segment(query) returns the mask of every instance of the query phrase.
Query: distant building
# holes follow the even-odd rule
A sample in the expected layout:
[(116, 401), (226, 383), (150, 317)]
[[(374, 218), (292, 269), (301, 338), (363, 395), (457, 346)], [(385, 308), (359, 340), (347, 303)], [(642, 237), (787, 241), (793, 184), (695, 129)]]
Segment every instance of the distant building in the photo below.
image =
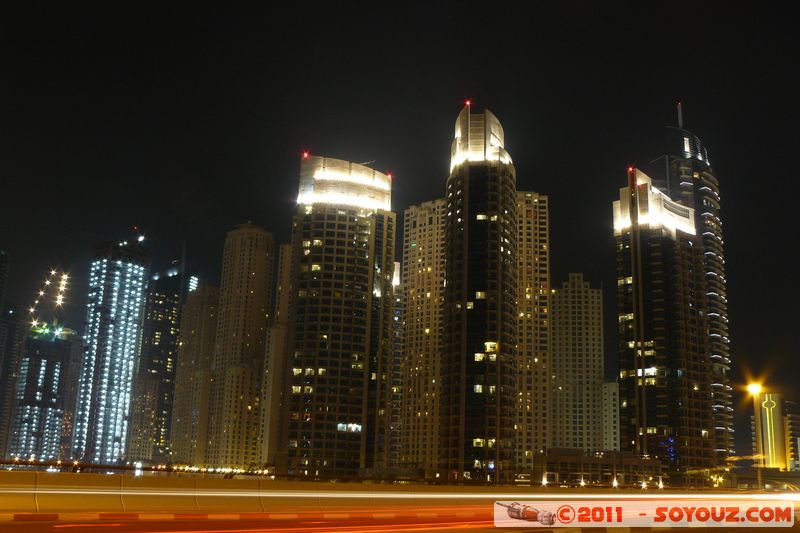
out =
[(8, 458), (34, 459), (42, 461), (52, 461), (69, 458), (69, 449), (62, 449), (62, 439), (66, 414), (74, 408), (67, 401), (75, 398), (69, 389), (75, 386), (67, 380), (76, 373), (70, 369), (80, 365), (81, 345), (73, 330), (44, 325), (32, 329), (25, 340), (16, 383), (14, 407), (11, 419), (12, 427), (7, 454)]
[(170, 435), (171, 443), (171, 463), (207, 466), (207, 453), (213, 361), (219, 299), (219, 288), (209, 284), (200, 284), (188, 294), (182, 307), (177, 350), (177, 363)]
[(8, 272), (8, 255), (5, 250), (0, 250), (0, 309), (4, 309), (5, 297), (5, 291), (7, 282)]
[(602, 435), (602, 450), (609, 450), (616, 451), (620, 450), (620, 427), (619, 408), (620, 404), (619, 395), (619, 384), (615, 381), (611, 382), (604, 382), (602, 385), (602, 421), (601, 425), (598, 429)]
[(518, 306), (517, 325), (518, 329), (517, 366), (516, 449), (516, 466), (523, 471), (531, 471), (535, 454), (542, 452), (553, 444), (556, 419), (551, 416), (551, 407), (554, 403), (552, 378), (555, 373), (552, 330), (552, 310), (550, 288), (549, 198), (545, 195), (530, 191), (518, 191), (516, 196), (517, 210), (517, 298)]
[(80, 372), (78, 396), (72, 443), (72, 454), (75, 459), (98, 464), (117, 464), (126, 461), (132, 390), (135, 365), (140, 353), (149, 259), (140, 249), (138, 241), (131, 243), (126, 241), (115, 244), (108, 244), (94, 251), (90, 267), (86, 325), (84, 335), (84, 353)]
[(133, 403), (129, 452), (129, 460), (146, 464), (161, 463), (170, 461), (170, 434), (173, 403), (180, 318), (180, 312), (187, 288), (184, 260), (175, 260), (169, 269), (152, 275), (148, 287), (145, 309), (141, 355), (137, 363), (133, 392)]
[(276, 247), (271, 233), (248, 222), (228, 232), (224, 247), (214, 357), (212, 365), (212, 381), (207, 460), (210, 465), (228, 468), (247, 468), (259, 466), (261, 458), (261, 400), (267, 329), (271, 315), (273, 274)]
[(441, 380), (440, 366), (442, 345), (442, 329), (445, 277), (445, 238), (446, 200), (439, 199), (411, 206), (404, 212), (404, 236), (401, 274), (402, 314), (402, 355), (400, 376), (401, 398), (400, 424), (401, 428), (399, 466), (406, 469), (419, 470), (421, 477), (435, 478), (439, 460), (439, 419)]
[(669, 484), (669, 474), (659, 460), (652, 458), (645, 458), (630, 452), (608, 451), (588, 453), (574, 448), (565, 449), (553, 448), (536, 456), (532, 475), (529, 482), (533, 485), (547, 485), (556, 486), (565, 485), (571, 487), (587, 486), (629, 488), (641, 488), (643, 482), (652, 489)]
[(381, 475), (389, 465), (390, 453), (388, 441), (390, 422), (393, 293), (392, 284), (394, 263), (395, 215), (391, 210), (391, 177), (367, 166), (342, 160), (305, 154), (301, 162), (299, 191), (292, 233), (293, 268), (283, 391), (284, 403), (279, 454), (276, 458), (279, 472), (302, 476), (342, 476)]
[(30, 326), (18, 307), (8, 304), (2, 310), (0, 317), (0, 457), (6, 457), (8, 440), (11, 429), (12, 412), (20, 360), (25, 336)]
[(498, 119), (490, 112), (474, 113), (468, 104), (460, 113), (455, 123), (455, 137), (452, 143), (450, 171), (446, 186), (445, 255), (446, 283), (444, 292), (439, 451), (440, 457), (439, 469), (443, 480), (454, 481), (462, 480), (503, 482), (513, 479), (516, 469), (518, 390), (517, 346), (518, 338), (518, 253), (516, 172), (510, 156), (504, 147), (504, 132)]
[(558, 448), (579, 448), (585, 451), (614, 450), (619, 448), (618, 444), (610, 449), (604, 446), (603, 424), (606, 416), (605, 410), (603, 381), (604, 375), (602, 301), (602, 289), (591, 287), (581, 274), (571, 273), (561, 287), (551, 292), (551, 334), (552, 344), (551, 371), (555, 378), (553, 385), (551, 411), (552, 429), (551, 446)]
[(703, 291), (705, 276), (693, 209), (677, 203), (653, 186), (649, 176), (632, 167), (628, 173), (628, 186), (620, 190), (620, 199), (614, 202), (614, 230), (617, 252), (617, 289), (619, 342), (621, 449), (660, 459), (669, 470), (688, 483), (707, 479), (702, 470), (715, 465), (713, 413), (711, 402), (711, 369), (706, 346), (705, 295)]
[(292, 289), (292, 266), (294, 258), (291, 244), (284, 244), (279, 246), (274, 320), (267, 330), (266, 353), (262, 394), (263, 407), (262, 411), (261, 464), (275, 467), (280, 444), (280, 422), (283, 411), (286, 407), (284, 394), (286, 353), (288, 340), (290, 305)]

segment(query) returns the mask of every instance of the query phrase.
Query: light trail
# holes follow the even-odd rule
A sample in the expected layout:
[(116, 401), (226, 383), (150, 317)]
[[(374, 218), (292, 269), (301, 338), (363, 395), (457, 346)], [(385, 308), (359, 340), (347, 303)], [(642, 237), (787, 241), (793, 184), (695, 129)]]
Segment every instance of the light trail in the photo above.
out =
[(713, 500), (719, 498), (749, 500), (772, 500), (777, 499), (800, 501), (800, 493), (785, 492), (748, 494), (715, 492), (711, 493), (645, 493), (641, 494), (629, 493), (624, 494), (604, 493), (587, 494), (583, 493), (491, 492), (479, 493), (443, 492), (379, 492), (351, 491), (344, 492), (324, 491), (289, 491), (237, 490), (219, 491), (124, 489), (85, 489), (77, 488), (0, 488), (0, 494), (73, 495), (120, 496), (209, 497), (291, 498), (360, 499), (451, 499), (455, 500), (474, 499), (506, 500), (521, 499), (582, 499), (586, 500), (601, 499), (637, 500), (646, 499), (668, 500), (673, 499)]

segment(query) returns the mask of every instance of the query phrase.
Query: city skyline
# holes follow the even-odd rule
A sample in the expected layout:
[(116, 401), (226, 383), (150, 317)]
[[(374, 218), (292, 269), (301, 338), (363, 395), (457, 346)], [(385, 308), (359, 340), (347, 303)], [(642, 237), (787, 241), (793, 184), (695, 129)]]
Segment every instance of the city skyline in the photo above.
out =
[[(132, 136), (112, 146), (109, 155), (94, 159), (82, 150), (69, 156), (56, 150), (53, 166), (11, 153), (5, 158), (12, 191), (27, 191), (22, 182), (29, 181), (64, 194), (65, 203), (89, 212), (90, 204), (73, 193), (96, 185), (114, 190), (144, 175), (143, 189), (171, 177), (170, 194), (179, 199), (177, 212), (181, 222), (171, 229), (164, 204), (153, 201), (111, 212), (101, 207), (90, 217), (106, 216), (105, 229), (90, 226), (83, 215), (38, 215), (29, 228), (45, 236), (58, 227), (70, 233), (69, 249), (52, 237), (42, 237), (33, 251), (27, 231), (17, 235), (7, 223), (2, 226), (0, 247), (8, 247), (10, 264), (7, 300), (25, 302), (35, 283), (25, 276), (33, 264), (66, 264), (78, 284), (85, 281), (86, 250), (106, 238), (117, 238), (135, 223), (143, 226), (160, 262), (184, 239), (205, 280), (219, 280), (219, 251), (225, 230), (249, 219), (275, 233), (277, 242), (287, 242), (297, 160), (301, 151), (358, 161), (377, 159), (374, 168), (394, 171), (395, 211), (438, 196), (447, 174), (446, 149), (452, 114), (468, 96), (497, 113), (503, 122), (519, 174), (519, 189), (545, 193), (551, 198), (553, 284), (561, 283), (570, 271), (583, 272), (592, 284), (603, 283), (606, 320), (613, 319), (613, 258), (608, 207), (629, 163), (645, 164), (663, 153), (662, 131), (664, 124), (676, 124), (674, 101), (685, 101), (685, 126), (699, 135), (711, 151), (722, 188), (734, 361), (734, 385), (744, 383), (747, 366), (757, 376), (772, 365), (771, 384), (791, 396), (796, 364), (788, 360), (797, 350), (797, 335), (791, 327), (791, 302), (797, 282), (775, 254), (752, 254), (753, 242), (767, 249), (780, 249), (781, 229), (790, 227), (788, 200), (751, 185), (768, 178), (780, 183), (794, 167), (786, 160), (789, 116), (778, 113), (780, 105), (757, 90), (752, 80), (759, 71), (788, 78), (773, 52), (783, 41), (759, 41), (749, 33), (737, 44), (719, 22), (708, 21), (708, 34), (700, 34), (694, 46), (706, 53), (703, 67), (686, 66), (693, 74), (711, 68), (709, 89), (701, 90), (677, 79), (637, 94), (611, 95), (629, 77), (654, 69), (656, 80), (667, 81), (666, 59), (680, 63), (682, 49), (667, 51), (672, 42), (664, 29), (655, 33), (662, 44), (638, 53), (627, 52), (622, 41), (604, 45), (612, 64), (606, 76), (577, 58), (596, 92), (575, 88), (569, 96), (580, 98), (579, 111), (569, 111), (569, 97), (557, 98), (558, 89), (574, 77), (558, 63), (572, 56), (559, 55), (544, 66), (565, 76), (563, 83), (549, 75), (550, 86), (528, 94), (474, 82), (459, 59), (453, 75), (437, 76), (429, 91), (405, 99), (407, 84), (397, 75), (397, 86), (366, 100), (351, 97), (334, 82), (324, 92), (300, 91), (277, 116), (290, 125), (285, 133), (272, 134), (275, 125), (251, 117), (235, 104), (229, 104), (231, 112), (210, 117), (212, 123), (235, 137), (244, 148), (233, 149), (224, 141), (208, 155), (198, 153), (220, 140), (207, 132), (189, 140), (169, 156), (141, 136), (156, 123), (130, 120), (137, 106), (123, 106), (117, 117)], [(52, 138), (64, 139), (68, 147), (92, 146), (109, 125), (98, 118), (107, 100), (102, 100), (77, 124), (83, 136), (69, 135), (74, 113), (68, 107), (47, 120), (42, 147), (53, 154)], [(773, 277), (787, 280), (786, 290), (776, 294), (770, 307), (755, 299), (752, 283), (764, 284)], [(248, 62), (253, 88), (242, 89), (245, 101), (257, 101), (260, 112), (287, 97), (273, 90), (266, 102), (253, 96), (261, 82)], [(171, 133), (184, 131), (175, 115), (160, 113)], [(22, 115), (11, 114), (11, 129), (26, 139)], [(129, 93), (108, 83), (100, 83), (113, 101)], [(139, 54), (125, 49), (121, 60), (136, 67)], [(82, 81), (80, 61), (76, 73), (60, 73), (62, 80)], [(391, 115), (400, 127), (394, 132), (370, 125), (388, 123)], [(132, 142), (142, 147), (143, 162), (127, 153)], [(575, 18), (585, 24), (592, 8), (576, 8)], [(614, 359), (614, 338), (605, 339), (606, 359)], [(521, 58), (518, 52), (498, 61), (509, 67)], [(721, 35), (732, 50), (722, 50), (711, 42)], [(429, 24), (442, 23), (442, 14), (433, 7)], [(231, 190), (220, 194), (214, 183), (223, 178)], [(759, 333), (773, 323), (779, 332), (766, 338)], [(18, 208), (10, 205), (9, 219), (25, 219)], [(191, 216), (190, 207), (198, 204), (208, 216)], [(531, 86), (529, 75), (511, 74), (525, 86)], [(765, 56), (766, 63), (756, 69), (754, 56)], [(217, 96), (237, 91), (216, 86)], [(182, 87), (181, 83), (166, 79), (166, 88)], [(475, 64), (488, 64), (488, 57), (479, 54)], [(526, 40), (500, 45), (507, 51)], [(722, 59), (737, 56), (737, 67)], [(752, 215), (751, 206), (768, 206)], [(396, 118), (398, 105), (407, 116)], [(21, 99), (22, 110), (33, 100)], [(246, 162), (231, 164), (239, 155)], [(28, 87), (25, 76), (18, 87)]]

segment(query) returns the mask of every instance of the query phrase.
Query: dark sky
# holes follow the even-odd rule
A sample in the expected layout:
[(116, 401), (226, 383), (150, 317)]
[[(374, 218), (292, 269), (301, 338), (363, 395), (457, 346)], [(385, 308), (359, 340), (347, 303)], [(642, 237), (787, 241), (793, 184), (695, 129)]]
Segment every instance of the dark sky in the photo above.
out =
[(644, 165), (664, 151), (664, 125), (675, 123), (675, 101), (684, 101), (685, 125), (705, 143), (721, 183), (728, 272), (732, 346), (737, 384), (747, 374), (768, 375), (767, 385), (799, 400), (795, 384), (800, 379), (795, 195), (798, 112), (798, 32), (786, 12), (765, 2), (740, 8), (731, 2), (571, 2), (492, 2), (475, 9), (459, 3), (393, 3), (381, 10), (368, 3), (296, 3), (290, 8), (217, 8), (212, 11), (115, 3), (109, 8), (25, 4), (16, 12), (5, 11), (0, 19), (0, 243), (11, 255), (9, 299), (27, 304), (41, 275), (52, 265), (67, 268), (77, 277), (72, 313), (80, 318), (89, 250), (99, 242), (127, 237), (133, 223), (145, 228), (157, 268), (164, 265), (186, 241), (190, 261), (206, 279), (216, 279), (225, 231), (248, 219), (273, 231), (280, 242), (288, 240), (301, 151), (356, 161), (375, 160), (374, 168), (394, 173), (394, 210), (443, 195), (454, 121), (466, 96), (499, 117), (517, 170), (519, 188), (550, 194), (554, 284), (576, 270), (606, 288), (608, 359), (614, 360), (614, 255), (610, 210), (629, 164)]

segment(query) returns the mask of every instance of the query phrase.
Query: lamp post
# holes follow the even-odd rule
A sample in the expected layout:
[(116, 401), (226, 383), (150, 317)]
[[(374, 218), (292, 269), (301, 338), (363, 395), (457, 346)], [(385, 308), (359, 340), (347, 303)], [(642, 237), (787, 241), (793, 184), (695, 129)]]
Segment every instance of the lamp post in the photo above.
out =
[(756, 446), (756, 456), (757, 484), (759, 491), (762, 487), (762, 468), (764, 457), (763, 455), (762, 442), (761, 412), (759, 404), (759, 398), (763, 389), (761, 384), (755, 383), (747, 384), (747, 391), (753, 397), (754, 415), (755, 436)]

